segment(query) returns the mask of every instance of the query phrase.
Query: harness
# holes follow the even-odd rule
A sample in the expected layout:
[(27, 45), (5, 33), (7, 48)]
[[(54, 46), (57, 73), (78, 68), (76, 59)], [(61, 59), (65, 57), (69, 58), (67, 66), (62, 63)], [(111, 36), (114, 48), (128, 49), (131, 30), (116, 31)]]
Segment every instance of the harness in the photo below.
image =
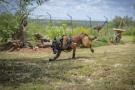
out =
[(61, 45), (62, 50), (70, 50), (71, 49), (71, 45), (73, 42), (73, 41), (72, 37), (67, 36), (69, 37), (68, 38), (64, 47), (65, 48), (62, 48), (63, 46), (63, 36), (62, 39), (59, 41), (61, 41)]
[[(66, 38), (63, 38), (64, 36), (63, 37), (59, 39), (55, 39), (52, 43), (52, 45), (53, 49), (52, 47), (53, 51), (57, 52), (60, 51), (68, 51), (72, 50), (72, 45), (73, 41), (72, 37), (66, 36)], [(66, 44), (63, 44), (63, 39), (65, 43)], [(64, 45), (64, 47), (62, 46)]]
[(66, 48), (67, 46), (67, 49), (71, 49), (71, 45), (73, 41), (74, 40), (70, 37), (68, 37)]

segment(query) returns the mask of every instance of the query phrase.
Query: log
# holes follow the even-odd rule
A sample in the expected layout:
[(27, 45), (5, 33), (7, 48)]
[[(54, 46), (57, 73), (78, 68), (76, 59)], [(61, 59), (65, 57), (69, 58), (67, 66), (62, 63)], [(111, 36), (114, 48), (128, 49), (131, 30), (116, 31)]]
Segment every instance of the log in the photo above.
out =
[(40, 48), (46, 48), (51, 47), (52, 43), (50, 42), (44, 42), (44, 44), (38, 44), (36, 45)]

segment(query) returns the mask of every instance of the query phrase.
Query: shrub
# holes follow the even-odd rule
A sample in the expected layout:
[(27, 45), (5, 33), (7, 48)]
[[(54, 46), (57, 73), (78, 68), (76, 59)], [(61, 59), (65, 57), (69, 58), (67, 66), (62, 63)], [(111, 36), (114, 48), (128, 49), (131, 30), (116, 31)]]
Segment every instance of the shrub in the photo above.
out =
[(78, 27), (73, 30), (73, 35), (76, 35), (81, 33), (85, 33), (89, 35), (91, 34), (91, 30), (88, 29), (83, 27)]
[(135, 34), (133, 37), (133, 41), (135, 44)]
[(124, 35), (135, 35), (135, 27), (130, 27), (125, 33), (124, 31)]
[(11, 39), (11, 36), (17, 29), (16, 30), (17, 26), (17, 22), (15, 16), (14, 16), (10, 13), (2, 13), (0, 16), (0, 36), (1, 40), (6, 42), (10, 37)]

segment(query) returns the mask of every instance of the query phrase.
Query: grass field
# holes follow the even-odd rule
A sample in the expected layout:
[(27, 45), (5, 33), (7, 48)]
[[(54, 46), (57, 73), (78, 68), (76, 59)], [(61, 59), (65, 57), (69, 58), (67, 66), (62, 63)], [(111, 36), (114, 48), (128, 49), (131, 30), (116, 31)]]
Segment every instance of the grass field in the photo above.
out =
[(124, 43), (126, 44), (118, 45), (113, 45), (97, 47), (95, 49), (95, 53), (93, 54), (88, 50), (90, 49), (77, 49), (76, 58), (77, 59), (72, 59), (70, 58), (72, 54), (70, 51), (70, 53), (66, 53), (64, 52), (57, 61), (55, 61), (49, 62), (48, 59), (53, 56), (50, 50), (47, 50), (47, 52), (43, 51), (30, 51), (24, 52), (26, 51), (6, 52), (0, 52), (0, 90), (135, 90), (135, 44), (131, 43)]
[[(120, 0), (107, 0), (94, 0), (67, 0), (63, 1), (57, 0), (57, 2), (54, 0), (14, 0), (10, 3), (11, 0), (0, 0), (0, 90), (135, 90), (135, 18), (133, 14), (135, 10), (135, 0), (124, 0), (121, 3)], [(76, 54), (76, 58), (72, 60), (72, 52), (63, 52), (58, 59), (59, 60), (51, 61), (48, 59), (54, 57), (51, 48), (38, 48), (41, 47), (48, 47), (53, 40), (58, 38), (64, 41), (63, 35), (66, 35), (70, 37), (78, 35), (80, 36), (75, 40), (81, 42), (88, 41), (88, 38), (83, 37), (82, 33), (86, 34), (91, 38), (98, 37), (95, 39), (90, 41), (95, 52), (91, 53), (90, 49), (86, 48), (77, 48)], [(69, 44), (73, 39), (71, 38), (70, 40), (66, 40), (65, 44)], [(122, 36), (120, 43), (117, 43)], [(63, 46), (61, 42), (59, 46)], [(119, 37), (116, 41), (116, 36)], [(32, 47), (30, 48), (26, 48), (24, 47)], [(15, 51), (12, 51), (14, 47)], [(49, 40), (50, 42), (45, 43)]]

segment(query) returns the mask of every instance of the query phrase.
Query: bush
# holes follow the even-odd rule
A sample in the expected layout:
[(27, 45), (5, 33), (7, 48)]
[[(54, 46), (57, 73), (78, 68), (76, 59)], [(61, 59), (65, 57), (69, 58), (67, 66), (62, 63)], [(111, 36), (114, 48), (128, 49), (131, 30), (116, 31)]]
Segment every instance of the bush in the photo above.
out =
[(33, 36), (31, 36), (35, 33), (41, 33), (46, 36), (47, 36), (51, 39), (56, 38), (54, 37), (58, 38), (62, 36), (63, 35), (70, 35), (68, 36), (76, 35), (81, 33), (85, 33), (89, 35), (91, 34), (92, 36), (92, 30), (90, 30), (86, 28), (82, 27), (78, 27), (73, 29), (73, 34), (71, 28), (67, 27), (67, 25), (66, 24), (62, 24), (59, 26), (51, 26), (49, 25), (45, 26), (41, 24), (32, 22), (30, 22), (28, 26), (28, 30), (27, 31), (29, 40), (30, 38), (31, 40)]
[(124, 31), (124, 35), (135, 35), (135, 27), (130, 27), (125, 33)]
[(135, 44), (135, 34), (133, 37), (133, 41)]
[(108, 37), (106, 36), (102, 36), (101, 38), (100, 36), (100, 41), (103, 42), (107, 43), (108, 41)]
[(73, 30), (73, 35), (76, 35), (81, 33), (85, 33), (89, 35), (93, 34), (92, 33), (91, 30), (88, 29), (83, 27), (78, 27)]
[(0, 16), (0, 36), (1, 40), (6, 42), (10, 37), (11, 39), (11, 36), (17, 29), (16, 30), (17, 26), (17, 22), (15, 16), (14, 16), (10, 13), (2, 13)]

